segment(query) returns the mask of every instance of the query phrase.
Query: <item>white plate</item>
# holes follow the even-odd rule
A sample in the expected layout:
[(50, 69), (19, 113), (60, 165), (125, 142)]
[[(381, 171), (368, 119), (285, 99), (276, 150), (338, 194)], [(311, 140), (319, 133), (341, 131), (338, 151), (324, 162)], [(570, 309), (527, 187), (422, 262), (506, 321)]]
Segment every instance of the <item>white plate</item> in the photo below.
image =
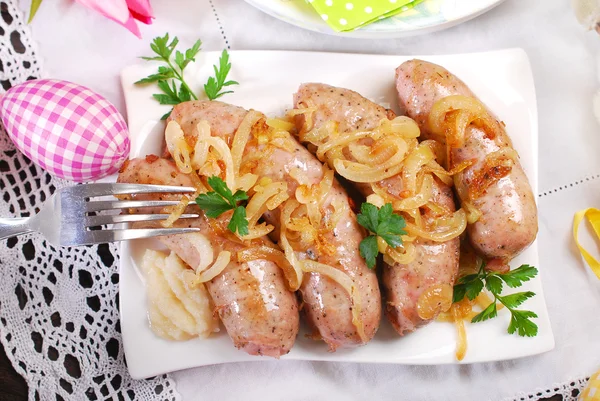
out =
[(326, 34), (358, 38), (395, 38), (429, 33), (448, 28), (469, 20), (478, 16), (490, 10), (505, 0), (426, 0), (409, 10), (349, 32), (337, 32), (330, 28), (320, 17), (313, 7), (304, 0), (244, 0), (248, 3), (262, 11), (280, 20), (305, 29)]
[[(241, 83), (232, 94), (226, 95), (222, 100), (247, 108), (254, 108), (270, 115), (280, 115), (292, 106), (292, 95), (302, 82), (322, 82), (355, 90), (375, 101), (397, 109), (394, 85), (394, 69), (410, 57), (273, 51), (231, 51), (232, 78)], [(157, 246), (157, 241), (142, 240), (123, 244), (121, 249), (120, 284), (121, 323), (125, 353), (132, 378), (142, 378), (162, 373), (196, 366), (239, 361), (257, 361), (265, 358), (252, 356), (235, 349), (224, 331), (210, 339), (184, 342), (169, 342), (156, 337), (149, 328), (146, 313), (146, 299), (143, 279), (136, 266), (146, 248)], [(521, 49), (475, 54), (419, 57), (445, 66), (464, 80), (472, 89), (506, 124), (534, 190), (537, 194), (538, 131), (536, 102), (532, 76), (527, 56)], [(413, 364), (454, 364), (456, 334), (453, 324), (435, 322), (403, 338), (397, 336), (384, 318), (377, 336), (367, 345), (357, 349), (328, 353), (324, 343), (308, 340), (301, 331), (291, 352), (281, 359)], [(536, 354), (553, 349), (554, 343), (539, 276), (524, 285), (522, 289), (536, 292), (537, 296), (525, 303), (524, 308), (534, 310), (538, 315), (539, 335), (533, 339), (506, 334), (510, 315), (503, 309), (496, 319), (468, 326), (468, 351), (463, 363), (503, 360)], [(155, 71), (155, 67), (145, 64), (130, 67), (121, 72), (132, 139), (132, 157), (161, 152), (164, 124), (158, 120), (169, 108), (158, 104), (151, 96), (157, 90), (154, 86), (136, 87), (133, 82)], [(219, 52), (202, 53), (197, 65), (191, 66), (189, 79), (197, 89), (212, 72), (212, 65), (218, 60)], [(525, 262), (539, 267), (537, 241), (512, 263), (514, 268)]]

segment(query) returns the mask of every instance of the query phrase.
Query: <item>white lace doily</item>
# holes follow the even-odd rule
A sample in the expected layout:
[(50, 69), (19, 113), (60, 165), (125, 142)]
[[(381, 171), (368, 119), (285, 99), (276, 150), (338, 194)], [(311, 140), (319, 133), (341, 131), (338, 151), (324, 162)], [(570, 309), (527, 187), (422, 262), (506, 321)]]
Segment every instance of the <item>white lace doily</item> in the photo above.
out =
[(579, 396), (583, 391), (587, 384), (589, 378), (583, 378), (556, 385), (550, 388), (543, 390), (538, 390), (528, 393), (520, 394), (515, 398), (512, 397), (504, 399), (503, 401), (532, 401), (542, 399), (546, 399), (557, 396), (561, 396), (560, 400), (565, 401), (580, 401)]
[[(71, 248), (56, 248), (48, 244), (38, 235), (27, 235), (0, 241), (0, 339), (14, 367), (27, 380), (30, 400), (95, 400), (99, 399), (130, 400), (179, 400), (173, 381), (166, 375), (146, 380), (134, 381), (129, 377), (121, 343), (118, 306), (118, 256), (116, 244)], [(4, 130), (0, 126), (0, 216), (30, 216), (58, 188), (71, 184), (65, 181), (53, 178), (32, 163), (15, 149)], [(40, 76), (41, 70), (29, 30), (15, 1), (0, 1), (0, 83), (5, 90), (11, 86)]]

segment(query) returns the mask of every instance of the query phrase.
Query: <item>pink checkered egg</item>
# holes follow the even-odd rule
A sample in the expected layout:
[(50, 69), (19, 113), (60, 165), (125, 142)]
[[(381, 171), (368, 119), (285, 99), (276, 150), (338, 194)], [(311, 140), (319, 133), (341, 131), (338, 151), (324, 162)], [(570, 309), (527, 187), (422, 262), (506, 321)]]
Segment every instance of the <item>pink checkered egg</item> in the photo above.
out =
[(129, 155), (130, 145), (126, 123), (116, 108), (102, 96), (85, 87), (70, 82), (51, 79), (31, 81), (12, 87), (0, 99), (0, 116), (7, 131), (17, 148), (34, 162), (55, 176), (78, 182), (92, 181), (117, 172)]

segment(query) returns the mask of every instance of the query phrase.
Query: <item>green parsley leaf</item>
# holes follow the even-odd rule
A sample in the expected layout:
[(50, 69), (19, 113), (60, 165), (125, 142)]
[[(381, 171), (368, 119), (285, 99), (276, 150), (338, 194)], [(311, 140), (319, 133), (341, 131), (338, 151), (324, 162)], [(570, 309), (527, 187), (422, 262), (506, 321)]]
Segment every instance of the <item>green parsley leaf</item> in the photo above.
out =
[(453, 289), (453, 303), (455, 303), (459, 302), (463, 300), (466, 294), (466, 284), (462, 283), (464, 284), (456, 284)]
[(532, 337), (536, 336), (538, 332), (538, 326), (529, 319), (539, 317), (534, 312), (523, 310), (511, 310), (511, 319), (510, 324), (507, 330), (509, 334), (513, 334), (517, 332), (519, 336), (523, 336)]
[(187, 87), (182, 85), (179, 90), (178, 99), (182, 102), (190, 101), (192, 96), (192, 94), (188, 89)]
[(360, 254), (366, 262), (368, 267), (373, 270), (376, 264), (376, 258), (379, 252), (377, 241), (377, 236), (371, 235), (361, 240), (359, 247)]
[(248, 221), (246, 218), (246, 209), (242, 206), (236, 207), (227, 228), (231, 231), (235, 233), (237, 231), (239, 235), (246, 235), (249, 233), (248, 226)]
[(201, 40), (197, 40), (193, 46), (189, 49), (186, 50), (185, 55), (186, 61), (190, 62), (195, 60), (196, 55), (198, 54), (201, 48), (202, 43)]
[(471, 274), (460, 278), (458, 281), (460, 283), (468, 284), (480, 278), (480, 274)]
[(460, 302), (466, 296), (471, 300), (475, 299), (483, 289), (484, 285), (487, 290), (494, 296), (494, 301), (485, 309), (471, 320), (474, 323), (484, 321), (493, 318), (497, 316), (497, 302), (501, 302), (511, 314), (511, 321), (507, 331), (511, 334), (516, 333), (521, 336), (533, 336), (537, 335), (538, 329), (537, 325), (529, 319), (538, 317), (534, 312), (514, 309), (536, 294), (530, 291), (516, 293), (504, 296), (500, 295), (503, 288), (503, 281), (510, 287), (515, 288), (521, 286), (523, 282), (527, 281), (534, 277), (537, 273), (537, 268), (527, 265), (523, 265), (516, 269), (503, 274), (485, 271), (485, 265), (483, 262), (478, 273), (465, 276), (458, 279), (454, 287), (453, 298), (453, 303)]
[(530, 291), (522, 292), (516, 293), (501, 297), (497, 295), (497, 299), (508, 308), (515, 308), (519, 306), (528, 299), (533, 297), (536, 294)]
[[(158, 72), (135, 82), (139, 85), (171, 80), (172, 85), (166, 92), (164, 85), (158, 87), (164, 92), (153, 97), (162, 104), (175, 105), (186, 101), (198, 99), (184, 79), (184, 70), (190, 62), (194, 61), (201, 48), (202, 43), (199, 39), (192, 47), (183, 52), (176, 49), (179, 42), (177, 36), (170, 40), (168, 33), (161, 37), (154, 38), (150, 46), (156, 56), (141, 58), (150, 61), (163, 61), (167, 66), (160, 66)], [(219, 66), (213, 66), (215, 77), (210, 77), (204, 88), (207, 96), (211, 101), (233, 91), (223, 91), (224, 87), (239, 84), (235, 81), (226, 79), (231, 69), (228, 51), (224, 49), (219, 61)], [(176, 82), (180, 83), (178, 89)], [(170, 114), (168, 112), (163, 119)]]
[(215, 77), (209, 77), (207, 82), (204, 86), (205, 93), (210, 100), (214, 100), (228, 93), (232, 93), (234, 91), (222, 91), (224, 87), (235, 85), (239, 85), (239, 83), (235, 81), (226, 81), (228, 75), (231, 69), (231, 64), (229, 61), (229, 55), (226, 49), (224, 49), (219, 60), (219, 66), (213, 66)]
[(171, 68), (162, 66), (159, 69), (158, 73), (154, 74), (151, 75), (145, 78), (135, 82), (135, 84), (144, 84), (156, 82), (158, 81), (170, 79), (174, 77), (174, 72)]
[(160, 104), (165, 105), (175, 105), (180, 103), (178, 98), (174, 98), (166, 94), (153, 94), (153, 98), (157, 100)]
[[(167, 105), (175, 105), (192, 100), (197, 100), (198, 98), (191, 90), (184, 78), (184, 69), (193, 60), (200, 50), (201, 44), (200, 39), (189, 49), (185, 51), (185, 54), (176, 49), (179, 42), (176, 36), (169, 42), (170, 39), (168, 33), (161, 37), (155, 37), (150, 45), (152, 51), (157, 55), (150, 57), (142, 57), (142, 59), (150, 61), (163, 61), (166, 65), (158, 66), (158, 72), (142, 79), (138, 80), (135, 84), (140, 85), (156, 83), (163, 93), (152, 95), (160, 104)], [(170, 115), (170, 111), (161, 117), (162, 121)], [(170, 57), (175, 54), (174, 60)]]
[(376, 206), (370, 203), (364, 202), (361, 206), (361, 212), (357, 216), (357, 220), (359, 224), (371, 232), (376, 232), (378, 225), (378, 210)]
[[(169, 45), (166, 46), (166, 52), (165, 50), (166, 58), (170, 58), (171, 55), (179, 42), (178, 38), (176, 37), (174, 37), (172, 41)], [(168, 40), (168, 32), (166, 35), (166, 36)]]
[(201, 209), (204, 210), (207, 217), (211, 218), (215, 218), (219, 216), (223, 213), (227, 211), (232, 209), (231, 204), (221, 196), (215, 192), (209, 192), (204, 194), (200, 194), (196, 199), (196, 202)]
[(184, 62), (186, 61), (183, 53), (181, 53), (178, 49), (175, 54), (175, 63), (182, 71), (184, 67), (185, 68)]
[(392, 204), (390, 203), (385, 203), (378, 211), (378, 223), (380, 223), (384, 222), (392, 216), (393, 212)]
[(377, 235), (386, 241), (387, 244), (395, 248), (403, 244), (400, 235), (407, 234), (403, 229), (406, 225), (404, 218), (398, 215), (393, 213), (391, 202), (379, 209), (378, 220)]
[(217, 176), (213, 176), (208, 178), (208, 183), (211, 188), (218, 194), (225, 199), (226, 199), (231, 206), (232, 209), (237, 206), (234, 200), (232, 192), (227, 186), (225, 182), (221, 178)]
[(522, 283), (528, 281), (537, 275), (538, 271), (535, 267), (525, 264), (516, 269), (515, 269), (504, 274), (497, 275), (511, 288), (516, 288), (522, 285)]
[(158, 86), (163, 92), (163, 94), (153, 94), (153, 98), (157, 100), (160, 104), (169, 105), (175, 105), (181, 103), (176, 88), (174, 88), (175, 84), (173, 82), (173, 87), (170, 86), (168, 81), (160, 80), (156, 82)]
[(501, 293), (503, 286), (502, 281), (498, 276), (494, 275), (488, 275), (485, 286), (491, 293), (497, 295)]
[(466, 295), (469, 300), (474, 300), (481, 292), (484, 286), (484, 281), (478, 278), (469, 283), (466, 290)]
[(474, 323), (481, 322), (487, 320), (488, 320), (497, 316), (497, 307), (496, 302), (493, 302), (480, 313), (472, 318), (471, 322)]
[(393, 248), (396, 248), (402, 245), (402, 238), (398, 235), (396, 235), (388, 233), (382, 233), (378, 235), (387, 243), (387, 244)]
[(367, 261), (367, 265), (372, 269), (375, 265), (376, 256), (379, 252), (377, 242), (377, 237), (381, 237), (388, 245), (394, 248), (398, 247), (402, 245), (402, 240), (401, 236), (407, 233), (402, 229), (407, 225), (403, 217), (394, 213), (390, 202), (378, 209), (375, 205), (366, 202), (361, 204), (361, 211), (357, 216), (358, 223), (370, 232), (374, 234), (362, 240), (360, 246), (361, 255)]
[(148, 56), (142, 56), (141, 59), (148, 61), (163, 61), (163, 58), (160, 56), (146, 57)]
[(249, 198), (246, 192), (241, 190), (235, 191), (237, 192), (233, 194), (233, 201), (236, 202), (236, 203), (241, 201), (248, 200)]
[(246, 235), (249, 233), (245, 207), (237, 204), (248, 199), (247, 192), (238, 190), (234, 195), (221, 178), (217, 176), (208, 177), (208, 184), (214, 190), (204, 194), (200, 194), (196, 199), (196, 203), (205, 213), (207, 217), (212, 218), (218, 217), (225, 212), (229, 210), (234, 210), (232, 216), (228, 225), (228, 229), (233, 233), (237, 232), (241, 235)]

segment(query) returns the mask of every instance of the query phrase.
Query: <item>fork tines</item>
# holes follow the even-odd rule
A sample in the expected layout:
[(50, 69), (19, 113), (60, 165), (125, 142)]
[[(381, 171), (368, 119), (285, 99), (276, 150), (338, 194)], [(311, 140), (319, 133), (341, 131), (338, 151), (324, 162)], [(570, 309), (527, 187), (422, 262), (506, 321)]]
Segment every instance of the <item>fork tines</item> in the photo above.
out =
[(196, 189), (192, 187), (176, 186), (141, 184), (117, 183), (93, 183), (95, 184), (80, 185), (71, 188), (72, 193), (86, 197), (93, 197), (111, 195), (141, 194), (156, 193), (192, 193), (196, 191)]
[[(166, 220), (170, 215), (165, 213), (147, 214), (119, 214), (87, 215), (90, 213), (121, 209), (152, 208), (159, 208), (178, 205), (180, 202), (176, 200), (89, 200), (89, 198), (116, 195), (163, 194), (183, 194), (196, 192), (196, 188), (190, 187), (140, 184), (116, 183), (97, 183), (72, 187), (69, 196), (71, 201), (78, 198), (87, 200), (78, 206), (78, 211), (64, 220), (79, 220), (79, 224), (83, 223), (83, 226), (88, 228), (121, 223)], [(140, 228), (118, 229), (107, 229), (87, 231), (84, 242), (109, 242), (151, 237), (163, 235), (171, 235), (196, 232), (200, 229), (193, 227), (177, 228), (172, 227), (168, 228)], [(192, 213), (180, 215), (181, 219), (199, 218), (199, 214)]]

